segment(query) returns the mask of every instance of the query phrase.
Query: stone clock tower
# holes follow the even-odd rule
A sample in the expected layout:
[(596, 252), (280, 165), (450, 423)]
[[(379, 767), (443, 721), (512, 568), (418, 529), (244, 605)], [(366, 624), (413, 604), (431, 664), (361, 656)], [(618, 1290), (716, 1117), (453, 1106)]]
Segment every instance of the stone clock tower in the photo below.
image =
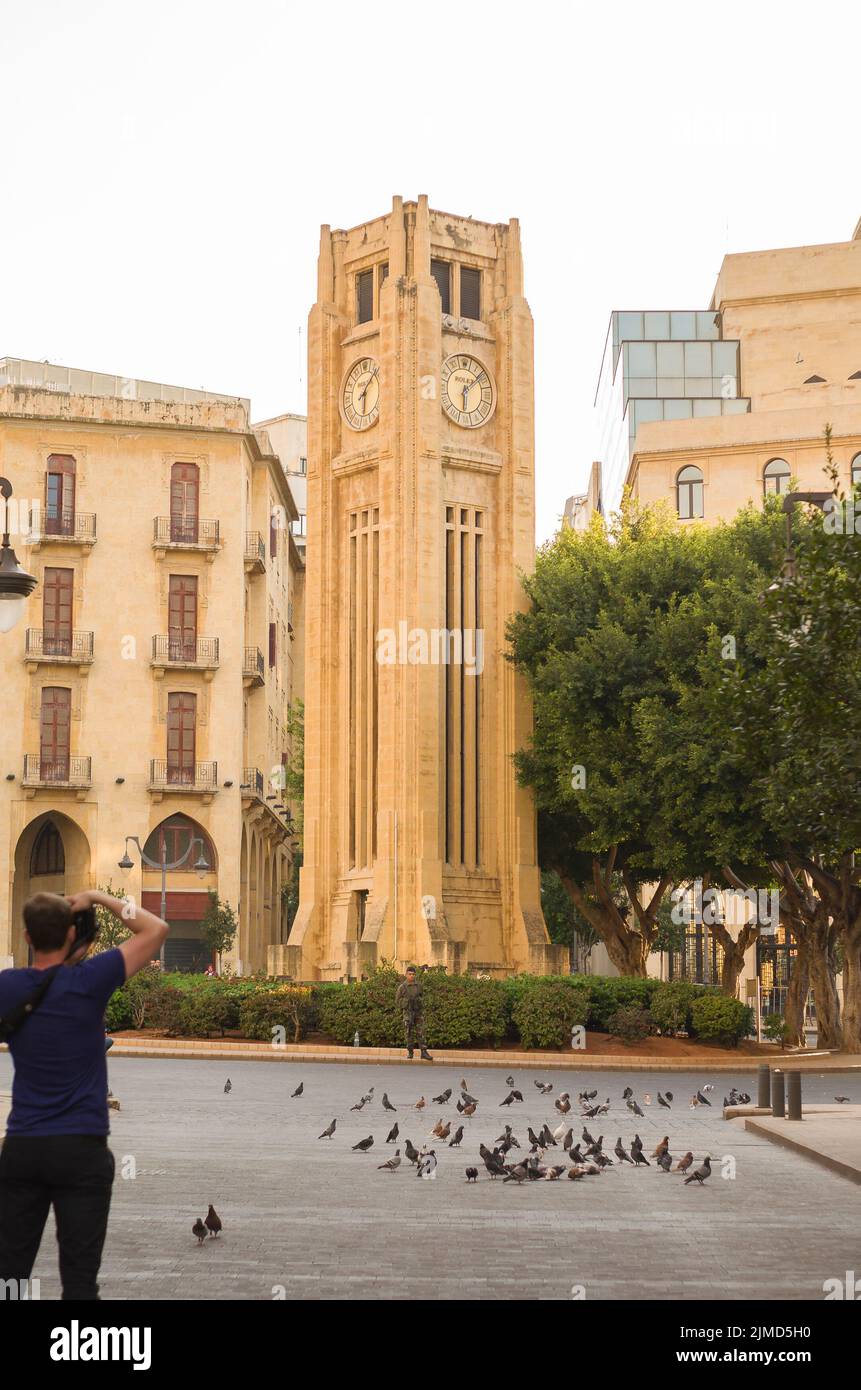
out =
[(414, 203), (395, 199), (391, 213), (348, 231), (321, 229), (317, 299), (309, 319), (309, 357), (305, 740), (305, 856), (298, 913), (280, 964), (298, 979), (356, 977), (382, 959), (444, 965), (451, 971), (561, 970), (564, 950), (550, 945), (541, 912), (534, 809), (530, 795), (516, 785), (511, 754), (528, 739), (531, 716), (528, 695), (503, 655), (506, 618), (525, 602), (516, 575), (533, 567), (534, 538), (533, 341), (531, 314), (525, 299), (518, 223), (491, 225), (431, 210), (424, 196)]

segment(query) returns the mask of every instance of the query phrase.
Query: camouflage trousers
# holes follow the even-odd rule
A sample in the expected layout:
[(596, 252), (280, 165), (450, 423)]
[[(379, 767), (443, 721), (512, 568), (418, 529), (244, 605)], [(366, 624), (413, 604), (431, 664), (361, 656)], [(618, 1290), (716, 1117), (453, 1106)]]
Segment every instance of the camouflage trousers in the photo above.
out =
[(403, 1019), (407, 1050), (425, 1049), (426, 1045), (423, 1016), (421, 1014), (415, 1015), (404, 1012)]

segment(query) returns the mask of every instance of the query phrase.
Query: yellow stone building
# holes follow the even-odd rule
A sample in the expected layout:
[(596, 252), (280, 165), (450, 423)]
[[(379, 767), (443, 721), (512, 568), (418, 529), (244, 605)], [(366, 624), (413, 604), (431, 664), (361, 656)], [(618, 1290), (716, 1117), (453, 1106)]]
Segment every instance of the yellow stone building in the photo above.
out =
[(268, 948), (285, 936), (280, 894), (290, 872), (292, 836), (277, 769), (290, 751), (285, 731), (288, 704), (300, 696), (303, 564), (291, 532), (299, 517), (282, 467), (265, 434), (249, 428), (247, 400), (5, 358), (0, 364), (0, 472), (14, 487), (8, 525), (20, 563), (39, 580), (19, 627), (0, 635), (0, 965), (27, 963), (20, 908), (30, 893), (109, 884), (160, 911), (163, 859), (171, 930), (165, 964), (200, 969), (210, 960), (199, 936), (209, 888), (239, 912), (240, 931), (226, 964), (244, 973), (266, 967)]
[[(730, 519), (749, 502), (761, 505), (766, 494), (829, 490), (824, 435), (826, 424), (832, 427), (832, 452), (845, 492), (861, 480), (861, 221), (849, 241), (730, 255), (725, 258), (707, 311), (617, 311), (611, 316), (596, 399), (606, 513), (618, 508), (624, 484), (642, 504), (665, 502), (687, 526)], [(764, 1013), (781, 1009), (791, 959), (783, 929), (748, 950), (739, 989), (746, 994), (761, 979)], [(695, 921), (685, 944), (686, 961), (665, 954), (650, 957), (649, 969), (665, 976), (694, 971), (699, 978), (716, 979), (720, 949)], [(615, 973), (600, 945), (591, 953), (595, 973)]]
[(272, 971), (300, 978), (356, 977), (382, 958), (444, 965), (454, 972), (560, 968), (564, 951), (549, 944), (541, 909), (532, 797), (517, 787), (510, 756), (527, 741), (531, 719), (528, 697), (503, 656), (506, 618), (524, 602), (517, 573), (532, 568), (534, 551), (533, 343), (531, 314), (524, 296), (519, 224), (492, 225), (430, 209), (423, 196), (413, 203), (394, 198), (391, 212), (348, 231), (322, 229), (316, 301), (309, 322), (305, 849), (299, 910), (286, 947), (270, 953)]

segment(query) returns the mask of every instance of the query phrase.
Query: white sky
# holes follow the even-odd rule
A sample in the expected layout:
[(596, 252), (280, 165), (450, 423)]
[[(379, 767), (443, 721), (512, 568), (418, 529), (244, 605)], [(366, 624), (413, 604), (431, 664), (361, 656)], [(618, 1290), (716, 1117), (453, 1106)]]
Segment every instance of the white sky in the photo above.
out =
[(595, 445), (592, 402), (608, 318), (612, 308), (705, 308), (725, 252), (849, 239), (861, 209), (857, 6), (842, 0), (722, 0), (718, 3), (511, 4), (508, 0), (433, 7), (388, 0), (325, 0), (317, 5), (274, 0), (103, 0), (6, 0), (2, 14), (0, 76), (4, 121), (0, 230), (3, 272), (0, 353), (250, 396), (255, 420), (305, 408), (304, 334), (312, 297), (320, 222), (347, 228), (388, 210), (393, 194), (428, 194), (432, 206), (492, 222), (521, 217), (528, 297), (536, 323), (538, 538), (552, 533), (567, 495), (584, 488)]

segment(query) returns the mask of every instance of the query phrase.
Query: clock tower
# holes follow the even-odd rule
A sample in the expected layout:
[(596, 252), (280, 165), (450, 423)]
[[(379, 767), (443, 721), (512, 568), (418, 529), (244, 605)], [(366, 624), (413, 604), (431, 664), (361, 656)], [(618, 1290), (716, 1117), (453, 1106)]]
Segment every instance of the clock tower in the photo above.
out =
[(309, 318), (309, 357), (305, 721), (305, 840), (299, 909), (277, 969), (300, 980), (358, 977), (384, 959), (493, 973), (563, 970), (564, 948), (550, 946), (541, 910), (534, 806), (529, 792), (517, 786), (511, 755), (530, 737), (531, 715), (527, 691), (504, 657), (506, 619), (526, 602), (517, 575), (532, 568), (534, 545), (533, 341), (531, 313), (525, 299), (518, 223), (492, 225), (436, 211), (421, 197), (414, 203), (395, 198), (390, 213), (348, 231), (321, 228), (317, 299)]

